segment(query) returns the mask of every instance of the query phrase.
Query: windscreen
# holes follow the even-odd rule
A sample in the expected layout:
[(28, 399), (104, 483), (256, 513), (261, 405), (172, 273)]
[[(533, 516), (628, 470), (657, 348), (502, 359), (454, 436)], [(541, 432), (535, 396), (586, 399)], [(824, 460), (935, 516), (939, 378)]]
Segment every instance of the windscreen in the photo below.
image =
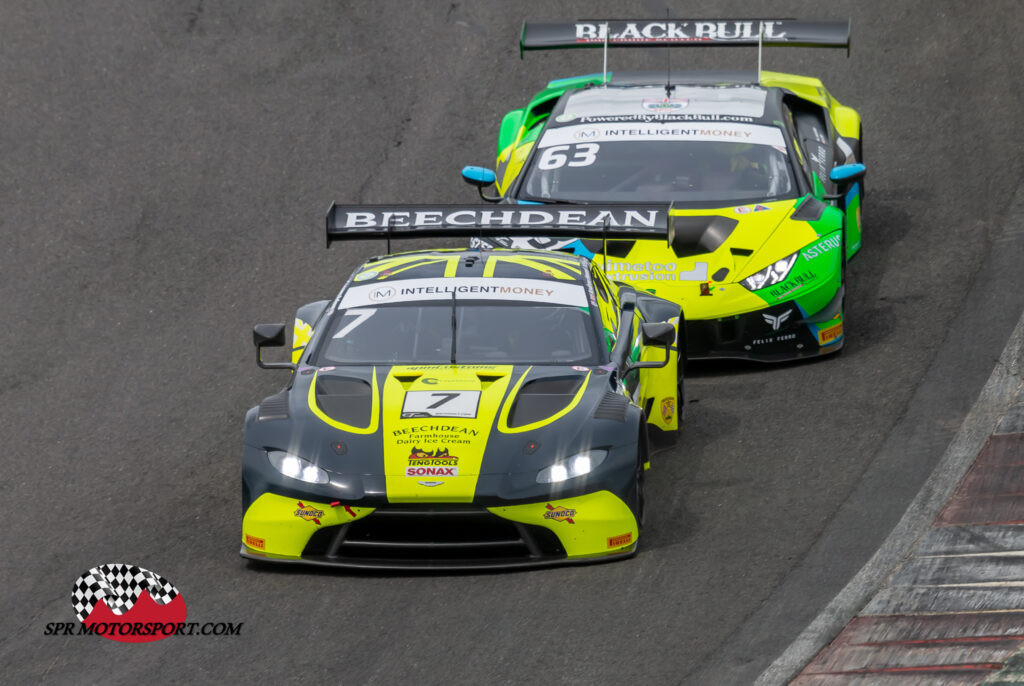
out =
[[(569, 364), (594, 365), (599, 363), (588, 309), (564, 305), (515, 304), (457, 300), (454, 304), (455, 359), (458, 364)], [(452, 362), (453, 302), (439, 301), (350, 308), (336, 311), (332, 316), (327, 336), (320, 346), (313, 363), (319, 366), (355, 364), (446, 364)]]
[(782, 131), (772, 126), (736, 123), (676, 122), (655, 123), (623, 122), (563, 126), (545, 130), (532, 157), (520, 193), (520, 198), (551, 202), (717, 202), (737, 204), (795, 197), (796, 188)]

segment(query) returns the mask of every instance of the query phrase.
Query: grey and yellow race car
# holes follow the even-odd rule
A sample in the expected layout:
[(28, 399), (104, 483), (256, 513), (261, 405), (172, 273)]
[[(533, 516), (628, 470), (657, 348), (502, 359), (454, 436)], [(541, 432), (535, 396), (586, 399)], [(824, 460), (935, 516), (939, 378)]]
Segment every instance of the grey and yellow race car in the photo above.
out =
[[(680, 426), (682, 373), (676, 340), (681, 316), (679, 305), (610, 281), (585, 257), (539, 250), (463, 249), (407, 252), (372, 258), (354, 273), (335, 298), (300, 307), (295, 322), (292, 362), (264, 362), (262, 348), (285, 345), (285, 324), (258, 324), (253, 331), (260, 367), (289, 369), (288, 385), (247, 412), (244, 429), (242, 555), (248, 558), (367, 568), (443, 569), (542, 565), (630, 556), (636, 551), (644, 515), (644, 472), (649, 466), (648, 429), (670, 435)], [(570, 207), (538, 213), (524, 208), (495, 211), (493, 206), (332, 206), (327, 219), (327, 240), (451, 236), (483, 238), (526, 225), (542, 234), (599, 238), (668, 237), (668, 207)]]

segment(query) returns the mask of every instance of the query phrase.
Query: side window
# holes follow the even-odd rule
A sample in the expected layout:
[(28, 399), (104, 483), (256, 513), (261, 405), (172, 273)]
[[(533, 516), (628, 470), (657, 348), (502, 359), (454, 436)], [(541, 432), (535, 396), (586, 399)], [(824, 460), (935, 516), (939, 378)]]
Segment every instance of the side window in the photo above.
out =
[[(631, 338), (628, 360), (634, 362), (639, 360), (642, 348), (640, 336), (642, 317), (638, 307), (634, 312), (629, 330), (624, 332), (620, 331), (621, 335), (629, 335)], [(631, 396), (635, 397), (640, 377), (639, 370), (634, 370), (623, 377), (623, 383), (626, 389)]]
[(600, 270), (592, 266), (591, 273), (594, 286), (597, 296), (600, 313), (609, 350), (614, 346), (619, 323), (619, 316), (617, 300)]

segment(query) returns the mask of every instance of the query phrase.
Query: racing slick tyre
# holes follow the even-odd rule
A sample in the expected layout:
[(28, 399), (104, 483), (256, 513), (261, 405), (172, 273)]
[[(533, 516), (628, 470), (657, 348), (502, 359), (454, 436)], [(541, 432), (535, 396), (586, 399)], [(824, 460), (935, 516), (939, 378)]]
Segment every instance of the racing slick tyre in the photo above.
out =
[(637, 521), (637, 527), (639, 531), (643, 529), (646, 513), (645, 469), (644, 468), (645, 458), (642, 451), (638, 451), (637, 467), (632, 502), (631, 506)]

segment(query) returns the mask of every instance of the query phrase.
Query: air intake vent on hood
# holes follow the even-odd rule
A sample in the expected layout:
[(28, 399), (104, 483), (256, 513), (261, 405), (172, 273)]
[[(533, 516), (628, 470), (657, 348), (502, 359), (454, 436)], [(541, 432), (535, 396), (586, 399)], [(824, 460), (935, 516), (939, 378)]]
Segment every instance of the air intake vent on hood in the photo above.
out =
[(372, 389), (367, 381), (349, 377), (327, 376), (317, 375), (315, 393), (317, 406), (329, 417), (339, 422), (358, 427), (369, 426), (372, 412)]
[(515, 398), (508, 420), (509, 427), (514, 428), (534, 423), (552, 416), (567, 406), (575, 396), (585, 378), (581, 375), (574, 375), (534, 379), (525, 383)]
[(594, 418), (614, 420), (617, 421), (625, 421), (629, 404), (628, 399), (624, 396), (615, 393), (607, 392), (593, 413)]
[(289, 413), (288, 392), (285, 390), (264, 399), (259, 406), (258, 415), (258, 420), (262, 421), (280, 419), (285, 419), (289, 417)]
[(815, 221), (820, 219), (826, 207), (826, 205), (812, 196), (808, 195), (797, 207), (791, 216), (791, 219), (805, 221)]
[(677, 257), (686, 257), (713, 252), (723, 244), (738, 224), (736, 219), (715, 215), (710, 216), (675, 216), (671, 218), (674, 226), (675, 236), (672, 247)]

